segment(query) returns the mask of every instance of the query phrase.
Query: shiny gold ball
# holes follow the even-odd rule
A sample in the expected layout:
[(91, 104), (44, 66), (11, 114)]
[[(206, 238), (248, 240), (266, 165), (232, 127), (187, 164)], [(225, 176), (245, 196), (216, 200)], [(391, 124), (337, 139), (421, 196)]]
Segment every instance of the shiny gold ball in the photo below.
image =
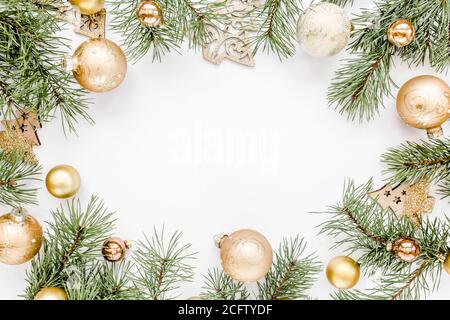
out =
[(410, 263), (416, 260), (420, 254), (421, 250), (420, 245), (415, 239), (407, 237), (403, 237), (396, 240), (392, 243), (391, 249), (397, 258), (405, 262), (409, 262)]
[(70, 0), (71, 5), (75, 7), (76, 9), (80, 11), (81, 14), (87, 15), (91, 15), (96, 13), (100, 11), (104, 8), (104, 1), (102, 0)]
[(129, 247), (128, 243), (117, 237), (111, 237), (104, 242), (102, 249), (102, 254), (105, 259), (106, 260), (110, 262), (117, 262), (123, 259), (125, 256), (126, 251)]
[(74, 196), (78, 191), (80, 187), (81, 183), (81, 179), (79, 174), (77, 170), (71, 166), (67, 165), (58, 165), (49, 171), (46, 177), (46, 185), (47, 189), (53, 196), (58, 198), (65, 199)]
[(450, 273), (450, 253), (445, 259), (443, 263), (443, 266), (445, 270), (449, 275)]
[(416, 128), (425, 129), (430, 137), (437, 137), (443, 134), (441, 126), (449, 117), (450, 103), (450, 88), (444, 81), (437, 77), (429, 75), (423, 75), (411, 79), (404, 84), (400, 89), (397, 96), (397, 110), (400, 116), (405, 123)]
[(15, 265), (24, 263), (32, 259), (38, 252), (42, 244), (43, 232), (41, 227), (37, 220), (22, 209), (15, 209), (10, 213), (0, 216), (0, 263)]
[(222, 237), (219, 243), (221, 262), (224, 272), (232, 278), (238, 281), (245, 282), (251, 282), (259, 280), (267, 274), (271, 268), (273, 256), (271, 245), (263, 235), (256, 231), (248, 229), (244, 229)]
[(329, 282), (335, 287), (339, 289), (347, 289), (351, 288), (355, 286), (359, 280), (360, 276), (360, 268), (358, 263), (351, 258), (346, 256), (338, 256), (329, 261), (326, 270), (326, 275)]
[(106, 92), (114, 89), (120, 85), (125, 78), (127, 70), (127, 61), (124, 53), (120, 47), (113, 42), (109, 40), (101, 38), (90, 39), (84, 42), (77, 48), (72, 57), (65, 59), (66, 68), (73, 72), (74, 77), (83, 88), (93, 92)]
[(388, 29), (388, 39), (390, 43), (398, 47), (404, 47), (410, 44), (413, 40), (415, 36), (415, 28), (413, 24), (409, 21), (405, 19), (400, 19), (391, 24)]
[(140, 23), (148, 27), (161, 27), (164, 23), (163, 13), (161, 8), (158, 2), (149, 0), (151, 1), (142, 1), (139, 5), (136, 13)]
[(64, 289), (56, 287), (48, 287), (40, 290), (36, 295), (34, 299), (35, 300), (68, 300), (68, 297)]

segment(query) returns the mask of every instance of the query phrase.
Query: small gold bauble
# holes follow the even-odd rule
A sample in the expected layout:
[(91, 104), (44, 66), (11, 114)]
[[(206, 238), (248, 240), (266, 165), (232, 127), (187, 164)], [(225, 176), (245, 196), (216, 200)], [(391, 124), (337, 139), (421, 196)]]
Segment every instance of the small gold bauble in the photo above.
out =
[(219, 243), (221, 262), (224, 272), (232, 278), (238, 281), (245, 282), (251, 282), (259, 280), (267, 274), (271, 268), (273, 256), (271, 245), (263, 235), (256, 231), (248, 229), (244, 229), (222, 237)]
[(26, 214), (25, 210), (21, 208), (13, 209), (11, 213), (0, 216), (0, 263), (15, 265), (24, 263), (32, 259), (38, 252), (42, 244), (43, 233), (40, 225), (36, 219), (30, 215)]
[(417, 259), (421, 252), (420, 245), (415, 239), (407, 237), (403, 237), (394, 241), (391, 246), (391, 250), (395, 255), (399, 259), (402, 261), (411, 263)]
[(102, 254), (105, 259), (106, 260), (110, 262), (117, 262), (123, 259), (125, 256), (126, 251), (129, 247), (129, 245), (127, 241), (123, 241), (123, 240), (117, 237), (112, 237), (105, 240), (105, 241), (102, 248)]
[(359, 280), (360, 276), (360, 268), (358, 263), (351, 258), (346, 256), (338, 256), (329, 261), (326, 270), (326, 275), (329, 282), (335, 287), (339, 289), (347, 289), (351, 288), (356, 285)]
[(124, 52), (118, 45), (111, 41), (103, 38), (90, 39), (82, 43), (75, 51), (72, 57), (66, 56), (64, 63), (65, 70), (72, 72), (75, 78), (82, 87), (93, 92), (106, 92), (114, 89), (120, 85), (125, 78), (127, 70), (127, 61)]
[(80, 11), (81, 14), (87, 15), (91, 15), (96, 13), (100, 11), (104, 8), (104, 1), (102, 0), (70, 0), (71, 5), (75, 7), (76, 9)]
[(390, 43), (398, 47), (404, 47), (408, 45), (413, 41), (415, 34), (415, 28), (413, 24), (409, 21), (405, 19), (400, 19), (391, 24), (388, 29), (388, 39)]
[(77, 170), (71, 166), (67, 165), (58, 165), (49, 171), (46, 177), (46, 186), (49, 192), (54, 196), (58, 198), (65, 199), (74, 196), (78, 191), (80, 187), (81, 183), (81, 179), (79, 174)]
[(441, 126), (450, 116), (450, 88), (444, 81), (437, 77), (429, 75), (424, 75), (413, 78), (406, 82), (400, 89), (397, 96), (397, 110), (400, 116), (405, 123), (416, 128), (423, 129), (427, 129), (427, 132), (430, 137), (437, 137), (443, 134)]
[(164, 24), (163, 13), (161, 8), (158, 2), (149, 0), (151, 1), (142, 1), (139, 5), (136, 13), (140, 23), (148, 27), (160, 27)]
[(35, 300), (68, 300), (68, 297), (64, 289), (56, 287), (48, 287), (40, 290), (36, 295), (34, 299)]
[(448, 255), (447, 256), (443, 262), (443, 266), (445, 270), (449, 275), (450, 273), (450, 254)]

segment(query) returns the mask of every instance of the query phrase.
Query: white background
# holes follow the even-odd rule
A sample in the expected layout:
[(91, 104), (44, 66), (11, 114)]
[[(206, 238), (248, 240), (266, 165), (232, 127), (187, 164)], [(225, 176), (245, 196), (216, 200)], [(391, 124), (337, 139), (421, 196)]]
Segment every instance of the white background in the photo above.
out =
[[(276, 248), (283, 237), (299, 234), (307, 239), (309, 252), (316, 252), (325, 265), (331, 257), (342, 254), (342, 250), (329, 250), (333, 239), (317, 235), (317, 225), (328, 217), (309, 213), (323, 210), (340, 199), (344, 180), (351, 177), (361, 184), (373, 176), (376, 186), (382, 186), (384, 177), (381, 172), (384, 168), (379, 159), (382, 153), (406, 140), (416, 141), (426, 137), (425, 132), (405, 126), (397, 115), (394, 98), (386, 99), (386, 108), (375, 121), (360, 124), (348, 121), (327, 105), (326, 94), (331, 78), (346, 53), (323, 59), (315, 59), (304, 54), (299, 48), (295, 56), (281, 63), (275, 57), (260, 53), (256, 58), (256, 67), (250, 68), (227, 61), (218, 66), (203, 60), (201, 53), (182, 49), (182, 55), (175, 53), (167, 55), (161, 63), (152, 63), (149, 55), (134, 65), (130, 63), (126, 80), (117, 90), (104, 94), (91, 94), (94, 102), (89, 111), (97, 123), (94, 127), (82, 122), (78, 125), (78, 136), (63, 137), (59, 119), (47, 124), (39, 133), (43, 145), (35, 150), (46, 172), (59, 163), (71, 164), (79, 170), (82, 178), (82, 187), (78, 195), (85, 205), (92, 193), (101, 196), (109, 208), (117, 212), (117, 235), (127, 239), (134, 240), (164, 224), (169, 231), (183, 230), (185, 242), (191, 242), (197, 254), (195, 282), (183, 285), (179, 292), (181, 299), (200, 294), (203, 276), (208, 268), (220, 266), (218, 252), (212, 238), (219, 233), (230, 233), (241, 228), (251, 228), (262, 232)], [(25, 270), (30, 267), (28, 263), (20, 266), (0, 265), (0, 299), (15, 299), (25, 288)], [(42, 222), (50, 219), (50, 211), (62, 203), (47, 192), (42, 181), (39, 196), (39, 206), (29, 207), (29, 211)], [(413, 76), (435, 73), (428, 67), (410, 69), (398, 60), (392, 70), (392, 77), (400, 85)], [(311, 292), (311, 297), (327, 299), (332, 289), (322, 272)], [(444, 273), (440, 289), (432, 298), (448, 298), (450, 293), (450, 276)], [(449, 208), (445, 201), (439, 201), (432, 215), (442, 217)], [(69, 31), (64, 34), (74, 40), (73, 50), (84, 38)], [(370, 279), (362, 278), (357, 288), (370, 285)], [(109, 31), (106, 37), (119, 42), (119, 36)], [(358, 5), (370, 6), (373, 1), (357, 1)], [(235, 136), (237, 144), (228, 142)], [(448, 81), (448, 75), (439, 75)], [(449, 133), (448, 123), (444, 128)]]

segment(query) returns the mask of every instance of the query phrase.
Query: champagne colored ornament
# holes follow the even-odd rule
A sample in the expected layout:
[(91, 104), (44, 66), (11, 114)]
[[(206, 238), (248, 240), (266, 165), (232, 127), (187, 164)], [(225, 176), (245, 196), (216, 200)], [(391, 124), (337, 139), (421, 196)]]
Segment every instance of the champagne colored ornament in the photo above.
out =
[(409, 21), (405, 19), (400, 19), (391, 24), (388, 29), (388, 39), (390, 43), (398, 47), (404, 47), (410, 44), (413, 40), (415, 36), (415, 28), (413, 24)]
[(396, 240), (392, 243), (388, 243), (387, 250), (392, 251), (399, 260), (410, 263), (416, 260), (420, 254), (421, 250), (420, 245), (415, 239), (408, 237), (403, 237)]
[(72, 57), (66, 57), (64, 64), (67, 71), (71, 71), (78, 82), (83, 88), (93, 92), (105, 92), (113, 90), (122, 83), (125, 78), (127, 70), (127, 62), (124, 53), (120, 47), (113, 42), (106, 39), (99, 38), (95, 39), (90, 39), (82, 43), (76, 50)]
[(54, 197), (64, 199), (69, 198), (73, 196), (77, 193), (79, 189), (81, 184), (81, 180), (80, 176), (78, 172), (74, 167), (67, 165), (58, 165), (53, 168), (47, 173), (46, 180), (46, 185), (47, 189)]
[(355, 286), (359, 280), (360, 276), (360, 268), (358, 263), (351, 258), (346, 256), (337, 256), (332, 259), (328, 264), (326, 270), (326, 275), (329, 282), (335, 287), (339, 289), (349, 289)]
[(311, 6), (305, 10), (298, 20), (297, 29), (297, 38), (304, 51), (310, 55), (316, 57), (321, 57), (335, 55), (344, 49), (350, 38), (352, 27), (350, 19), (346, 15), (343, 9), (339, 6), (331, 3), (323, 2)]
[(0, 216), (0, 263), (15, 265), (24, 263), (32, 259), (38, 252), (42, 244), (43, 233), (40, 225), (36, 219), (30, 215), (29, 216), (23, 208), (12, 209), (11, 213)]
[(104, 243), (102, 249), (102, 254), (105, 259), (106, 260), (110, 262), (117, 262), (121, 260), (125, 257), (126, 252), (130, 247), (130, 245), (128, 241), (124, 241), (121, 239), (117, 237), (112, 237), (104, 241)]
[(68, 297), (64, 289), (56, 287), (48, 287), (40, 290), (36, 295), (34, 299), (35, 300), (68, 300)]
[(445, 270), (449, 275), (450, 273), (450, 254), (444, 259), (443, 264), (443, 266)]
[(271, 268), (273, 257), (272, 248), (269, 242), (263, 235), (256, 231), (248, 229), (241, 229), (229, 235), (225, 235), (218, 239), (218, 246), (220, 249), (221, 264), (225, 273), (235, 280), (243, 282), (253, 282), (259, 280), (267, 274)]
[(136, 12), (139, 22), (143, 25), (147, 27), (160, 27), (164, 25), (164, 21), (163, 14), (162, 10), (158, 2), (150, 0), (151, 1), (143, 1), (139, 4)]
[(444, 81), (437, 77), (429, 75), (423, 75), (411, 79), (404, 84), (400, 89), (397, 96), (397, 110), (400, 116), (405, 123), (413, 127), (421, 129), (426, 129), (429, 137), (434, 138), (441, 136), (443, 132), (441, 125), (450, 117), (450, 87)]
[(99, 12), (100, 11), (104, 8), (104, 1), (102, 0), (70, 0), (71, 5), (81, 12), (81, 14), (86, 15), (92, 15)]

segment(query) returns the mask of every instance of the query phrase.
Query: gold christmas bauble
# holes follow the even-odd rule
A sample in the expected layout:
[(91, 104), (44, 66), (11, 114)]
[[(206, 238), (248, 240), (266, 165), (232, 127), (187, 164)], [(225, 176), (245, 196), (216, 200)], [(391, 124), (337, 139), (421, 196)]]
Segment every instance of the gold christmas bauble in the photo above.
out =
[(64, 62), (66, 70), (72, 72), (75, 78), (82, 87), (93, 92), (106, 92), (114, 89), (120, 85), (125, 78), (127, 70), (127, 61), (124, 53), (122, 49), (112, 41), (102, 38), (90, 39), (82, 43), (75, 51), (72, 57), (66, 57)]
[(409, 21), (405, 19), (400, 19), (391, 24), (388, 29), (388, 39), (390, 43), (398, 47), (404, 47), (410, 44), (413, 40), (415, 36), (415, 28), (413, 24)]
[(221, 262), (224, 272), (232, 278), (238, 281), (245, 282), (251, 282), (259, 280), (267, 274), (271, 268), (273, 256), (271, 245), (263, 235), (256, 231), (248, 229), (241, 229), (229, 235), (225, 235), (221, 238), (219, 243)]
[(77, 170), (71, 166), (67, 165), (58, 165), (50, 170), (47, 174), (46, 179), (46, 186), (48, 191), (54, 196), (58, 198), (64, 199), (69, 198), (75, 195), (78, 191), (80, 187), (81, 183), (81, 179), (79, 174)]
[(102, 0), (70, 0), (71, 5), (81, 12), (81, 14), (87, 15), (91, 15), (96, 13), (100, 11), (104, 8), (104, 1)]
[(351, 288), (355, 286), (359, 280), (360, 276), (360, 269), (359, 265), (356, 261), (349, 257), (345, 256), (337, 256), (332, 259), (328, 264), (326, 270), (326, 275), (329, 282), (335, 287), (339, 289), (347, 289)]
[(32, 259), (38, 252), (42, 244), (43, 232), (41, 226), (35, 218), (27, 214), (24, 209), (19, 208), (17, 209), (13, 209), (10, 213), (0, 216), (0, 263), (15, 265), (24, 263)]
[(159, 27), (164, 24), (163, 13), (161, 8), (158, 2), (149, 0), (151, 1), (142, 1), (139, 5), (136, 12), (139, 22), (145, 26), (150, 27)]
[(426, 129), (429, 137), (437, 137), (443, 134), (441, 126), (450, 116), (450, 88), (444, 81), (437, 77), (429, 75), (423, 75), (411, 79), (404, 84), (400, 89), (397, 96), (397, 110), (400, 116), (405, 123), (416, 128), (422, 129)]
[(105, 240), (105, 241), (102, 248), (102, 254), (105, 259), (106, 260), (110, 262), (117, 262), (121, 260), (125, 257), (125, 254), (129, 246), (128, 242), (121, 239), (117, 237), (112, 237)]
[(68, 297), (64, 289), (56, 287), (48, 287), (40, 290), (36, 295), (34, 299), (35, 300), (68, 300)]
[(420, 245), (415, 239), (407, 237), (403, 237), (396, 240), (391, 244), (390, 244), (388, 249), (394, 253), (397, 258), (405, 262), (409, 262), (410, 263), (416, 260), (420, 254), (421, 250)]
[(445, 270), (449, 275), (450, 273), (450, 254), (448, 255), (447, 256), (443, 262), (443, 266)]

